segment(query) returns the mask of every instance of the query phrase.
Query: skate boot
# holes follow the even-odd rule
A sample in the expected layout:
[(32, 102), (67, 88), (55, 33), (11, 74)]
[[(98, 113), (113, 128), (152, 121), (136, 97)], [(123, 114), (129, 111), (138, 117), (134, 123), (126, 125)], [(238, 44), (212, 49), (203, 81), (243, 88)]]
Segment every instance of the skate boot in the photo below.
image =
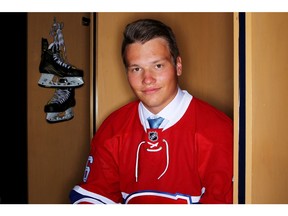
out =
[(75, 88), (60, 88), (56, 89), (53, 96), (46, 105), (45, 104), (44, 110), (46, 113), (46, 120), (50, 123), (52, 123), (62, 121), (66, 121), (72, 119), (74, 116), (73, 108), (76, 104), (75, 95)]
[(60, 52), (59, 45), (55, 43), (51, 43), (48, 47), (48, 40), (42, 37), (42, 48), (41, 59), (39, 69), (41, 76), (38, 82), (38, 85), (44, 87), (64, 88), (73, 87), (79, 87), (84, 84), (83, 77), (83, 70), (79, 69), (72, 65), (64, 61), (62, 57)]

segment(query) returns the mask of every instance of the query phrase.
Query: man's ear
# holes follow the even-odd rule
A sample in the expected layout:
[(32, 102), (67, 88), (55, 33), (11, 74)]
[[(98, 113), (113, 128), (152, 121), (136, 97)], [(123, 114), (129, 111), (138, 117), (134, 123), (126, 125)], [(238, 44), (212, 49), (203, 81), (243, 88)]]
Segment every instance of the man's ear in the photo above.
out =
[(182, 60), (180, 56), (178, 56), (176, 62), (176, 68), (177, 76), (180, 76), (182, 73)]

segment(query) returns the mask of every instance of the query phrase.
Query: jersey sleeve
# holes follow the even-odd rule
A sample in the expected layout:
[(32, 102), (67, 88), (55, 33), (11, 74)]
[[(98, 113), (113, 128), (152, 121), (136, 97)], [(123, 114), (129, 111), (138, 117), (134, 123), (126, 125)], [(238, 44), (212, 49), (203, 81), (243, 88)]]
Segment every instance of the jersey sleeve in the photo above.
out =
[(119, 176), (118, 167), (118, 155), (119, 139), (117, 139), (117, 136), (112, 135), (111, 123), (110, 125), (108, 120), (107, 122), (103, 123), (97, 132), (92, 140), (91, 145), (91, 149), (87, 161), (84, 173), (83, 180), (80, 184), (74, 187), (70, 194), (70, 199), (71, 203), (106, 203), (122, 203), (122, 196), (120, 190)]
[[(70, 194), (70, 199), (71, 203), (103, 203), (107, 204), (118, 203), (122, 203), (123, 201), (122, 193), (120, 189), (119, 159), (121, 144), (123, 144), (123, 136), (125, 128), (129, 129), (130, 122), (134, 122), (134, 120), (138, 115), (138, 107), (139, 101), (134, 101), (127, 104), (110, 114), (103, 122), (92, 139), (90, 152), (87, 161), (82, 182), (74, 187)], [(127, 118), (128, 115), (131, 118)]]

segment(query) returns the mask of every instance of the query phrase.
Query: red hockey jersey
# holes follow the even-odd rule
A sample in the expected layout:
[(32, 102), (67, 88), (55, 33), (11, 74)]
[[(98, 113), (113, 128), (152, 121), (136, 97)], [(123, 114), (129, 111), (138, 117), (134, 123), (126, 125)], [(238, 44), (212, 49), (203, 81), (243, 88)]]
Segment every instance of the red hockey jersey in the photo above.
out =
[(165, 130), (159, 129), (150, 129), (144, 130), (139, 118), (138, 109), (139, 101), (129, 103), (111, 114), (100, 127), (92, 140), (90, 155), (88, 159), (82, 183), (74, 187), (70, 194), (70, 199), (72, 203), (161, 203), (169, 204), (176, 203), (184, 204), (203, 203), (211, 204), (216, 203), (232, 203), (233, 179), (233, 127), (232, 120), (223, 113), (210, 105), (194, 97), (184, 115), (177, 123)]

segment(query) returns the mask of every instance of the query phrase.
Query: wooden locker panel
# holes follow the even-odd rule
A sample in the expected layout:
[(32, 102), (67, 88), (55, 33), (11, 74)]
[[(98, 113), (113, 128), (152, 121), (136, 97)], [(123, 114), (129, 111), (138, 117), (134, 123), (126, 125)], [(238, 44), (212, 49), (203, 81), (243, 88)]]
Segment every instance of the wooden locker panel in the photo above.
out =
[(247, 66), (246, 64), (247, 78), (246, 82), (247, 90), (247, 115), (246, 120), (247, 124), (246, 131), (247, 136), (246, 147), (247, 167), (246, 180), (247, 184), (246, 193), (246, 203), (261, 204), (283, 204), (288, 203), (288, 186), (287, 188), (288, 174), (287, 169), (288, 159), (287, 155), (288, 147), (287, 127), (288, 115), (287, 109), (288, 103), (287, 96), (288, 87), (287, 83), (288, 79), (288, 75), (287, 71), (288, 65), (288, 13), (247, 13), (247, 30), (246, 28), (247, 36)]
[[(90, 17), (90, 13), (82, 13), (28, 13), (28, 80), (27, 84), (28, 100), (28, 163), (28, 201), (32, 204), (39, 204), (69, 203), (69, 192), (82, 178), (87, 157), (90, 145), (90, 27), (82, 25), (82, 17)], [(68, 121), (51, 124), (46, 121), (46, 114), (44, 111), (44, 105), (52, 98), (55, 88), (46, 88), (38, 86), (38, 81), (40, 77), (39, 66), (41, 55), (41, 38), (44, 37), (51, 43), (53, 39), (49, 34), (53, 22), (55, 16), (57, 22), (64, 22), (63, 32), (68, 62), (84, 71), (84, 85), (75, 90), (76, 105), (74, 108), (74, 118)]]

